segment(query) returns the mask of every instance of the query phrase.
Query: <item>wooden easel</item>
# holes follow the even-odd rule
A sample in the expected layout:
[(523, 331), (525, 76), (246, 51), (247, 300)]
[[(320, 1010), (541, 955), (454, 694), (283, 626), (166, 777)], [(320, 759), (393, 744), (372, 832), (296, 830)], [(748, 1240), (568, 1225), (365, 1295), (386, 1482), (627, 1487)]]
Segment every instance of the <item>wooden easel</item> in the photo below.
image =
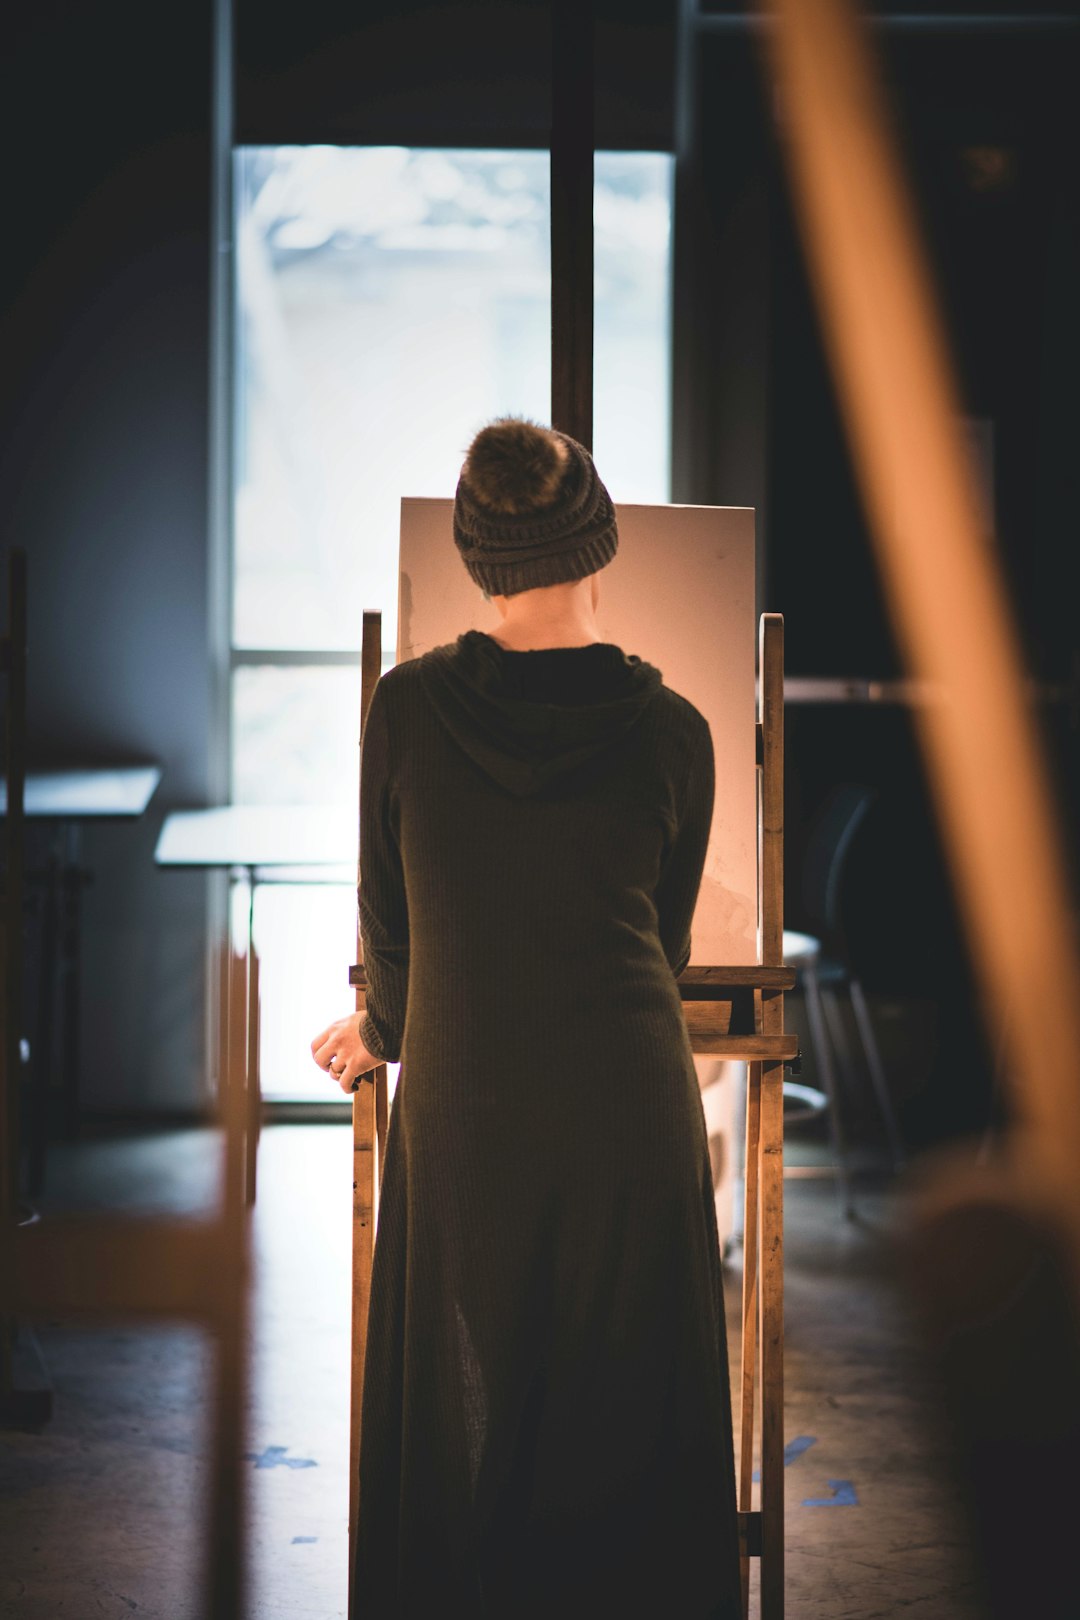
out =
[[(741, 1418), (737, 1479), (740, 1525), (743, 1613), (748, 1614), (750, 1558), (760, 1558), (762, 1620), (781, 1620), (784, 1612), (783, 1342), (783, 1067), (797, 1057), (797, 1037), (784, 1031), (784, 992), (794, 987), (794, 970), (783, 967), (783, 619), (768, 613), (759, 620), (758, 777), (758, 902), (760, 965), (689, 967), (678, 980), (693, 1052), (748, 1063), (745, 1171), (743, 1285), (739, 1406)], [(350, 1552), (356, 1543), (361, 1406), (373, 1253), (387, 1129), (387, 1066), (383, 1063), (366, 1075), (353, 1101), (353, 1284), (350, 1484)], [(381, 614), (364, 613), (362, 656), (361, 732), (381, 666)], [(751, 1507), (756, 1396), (759, 1390), (762, 1416), (760, 1509)], [(358, 1013), (365, 1008), (366, 980), (362, 963), (349, 969)], [(349, 1615), (354, 1615), (350, 1556)]]

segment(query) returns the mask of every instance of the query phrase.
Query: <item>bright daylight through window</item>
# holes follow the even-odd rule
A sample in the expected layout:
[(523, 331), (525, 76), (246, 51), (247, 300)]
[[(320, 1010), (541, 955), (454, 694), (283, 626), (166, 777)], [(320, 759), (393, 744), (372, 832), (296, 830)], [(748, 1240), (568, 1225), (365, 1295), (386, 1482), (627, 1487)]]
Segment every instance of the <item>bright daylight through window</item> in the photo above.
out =
[[(546, 151), (316, 147), (240, 147), (235, 154), (236, 319), (232, 584), (232, 798), (237, 803), (357, 802), (359, 651), (363, 609), (382, 612), (384, 663), (392, 662), (396, 636), (397, 530), (401, 495), (452, 496), (465, 447), (482, 421), (506, 412), (550, 421), (549, 163)], [(616, 502), (669, 500), (671, 156), (653, 153), (597, 153), (595, 169), (595, 456)], [(355, 957), (355, 870), (324, 873), (332, 882), (260, 885), (254, 916), (263, 982), (262, 1084), (266, 1097), (333, 1100), (310, 1060), (309, 1033), (353, 1006), (346, 970)]]

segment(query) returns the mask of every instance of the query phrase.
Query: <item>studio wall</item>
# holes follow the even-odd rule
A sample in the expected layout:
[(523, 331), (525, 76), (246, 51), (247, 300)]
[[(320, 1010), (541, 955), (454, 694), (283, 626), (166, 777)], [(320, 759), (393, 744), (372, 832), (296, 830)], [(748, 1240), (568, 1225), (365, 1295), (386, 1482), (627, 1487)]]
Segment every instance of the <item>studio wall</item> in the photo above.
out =
[[(122, 0), (15, 7), (5, 27), (3, 102), (8, 151), (0, 381), (0, 525), (6, 542), (27, 547), (29, 588), (28, 731), (34, 758), (58, 763), (159, 760), (165, 777), (141, 822), (91, 825), (82, 852), (94, 879), (83, 895), (81, 1038), (82, 1101), (89, 1110), (192, 1110), (201, 1099), (203, 1076), (203, 963), (207, 880), (200, 874), (162, 874), (152, 864), (157, 832), (168, 807), (206, 803), (209, 736), (207, 613), (207, 413), (210, 226), (210, 0), (150, 8)], [(40, 848), (41, 827), (31, 824), (31, 855)]]

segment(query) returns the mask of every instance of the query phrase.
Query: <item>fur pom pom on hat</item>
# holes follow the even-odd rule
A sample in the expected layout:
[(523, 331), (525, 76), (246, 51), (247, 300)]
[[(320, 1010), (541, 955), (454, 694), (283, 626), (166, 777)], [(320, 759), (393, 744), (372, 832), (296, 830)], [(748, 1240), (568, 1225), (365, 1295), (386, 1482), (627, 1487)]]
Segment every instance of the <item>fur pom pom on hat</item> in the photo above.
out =
[(560, 438), (549, 430), (523, 419), (505, 418), (482, 428), (470, 445), (463, 473), (477, 502), (495, 513), (517, 514), (542, 508), (555, 500), (568, 462), (568, 453)]
[(505, 595), (585, 577), (603, 567), (616, 553), (618, 538), (614, 508), (587, 449), (572, 437), (524, 418), (503, 417), (481, 428), (469, 447), (456, 490), (453, 523), (454, 538), (470, 576), (488, 593)]

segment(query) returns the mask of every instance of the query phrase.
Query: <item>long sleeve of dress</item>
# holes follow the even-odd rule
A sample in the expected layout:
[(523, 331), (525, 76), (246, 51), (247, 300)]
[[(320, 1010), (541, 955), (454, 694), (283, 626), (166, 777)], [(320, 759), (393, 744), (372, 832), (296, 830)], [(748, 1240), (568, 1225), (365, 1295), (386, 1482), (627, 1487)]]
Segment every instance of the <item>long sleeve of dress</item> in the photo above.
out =
[(360, 811), (358, 909), (363, 957), (367, 983), (366, 1008), (358, 1027), (368, 1051), (388, 1062), (399, 1062), (403, 1040), (409, 973), (409, 926), (404, 873), (397, 833), (397, 815), (385, 694), (381, 678), (372, 696), (363, 730), (360, 766)]
[(691, 952), (691, 924), (703, 872), (712, 821), (715, 787), (715, 766), (711, 734), (707, 722), (703, 722), (701, 740), (692, 752), (678, 812), (679, 818), (675, 838), (666, 855), (655, 894), (661, 941), (673, 972), (677, 977), (688, 964)]

